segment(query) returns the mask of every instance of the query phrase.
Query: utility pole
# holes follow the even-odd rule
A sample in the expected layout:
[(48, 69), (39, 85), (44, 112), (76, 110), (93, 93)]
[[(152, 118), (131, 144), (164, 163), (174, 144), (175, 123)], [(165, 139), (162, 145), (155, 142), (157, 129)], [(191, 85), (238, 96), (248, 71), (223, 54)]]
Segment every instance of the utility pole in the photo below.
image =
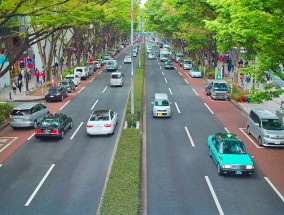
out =
[(134, 115), (134, 66), (133, 51), (134, 47), (133, 30), (133, 18), (134, 14), (133, 13), (133, 0), (129, 0), (131, 1), (131, 114)]

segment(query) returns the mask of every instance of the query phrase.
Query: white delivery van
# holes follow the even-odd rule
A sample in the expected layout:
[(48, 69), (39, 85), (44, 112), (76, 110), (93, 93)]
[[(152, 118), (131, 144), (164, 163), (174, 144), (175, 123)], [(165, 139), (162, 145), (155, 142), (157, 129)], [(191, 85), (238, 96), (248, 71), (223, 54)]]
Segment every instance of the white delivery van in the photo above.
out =
[(75, 76), (76, 74), (80, 76), (82, 78), (80, 79), (85, 79), (89, 78), (89, 72), (87, 67), (78, 67), (74, 68), (74, 72)]
[(123, 76), (122, 72), (114, 72), (112, 73), (111, 74), (110, 81), (111, 87), (114, 86), (122, 86), (123, 84), (123, 78), (124, 74)]
[(153, 106), (153, 117), (171, 117), (171, 110), (170, 106), (171, 102), (170, 102), (167, 94), (165, 93), (156, 93), (154, 96), (154, 101), (152, 102)]

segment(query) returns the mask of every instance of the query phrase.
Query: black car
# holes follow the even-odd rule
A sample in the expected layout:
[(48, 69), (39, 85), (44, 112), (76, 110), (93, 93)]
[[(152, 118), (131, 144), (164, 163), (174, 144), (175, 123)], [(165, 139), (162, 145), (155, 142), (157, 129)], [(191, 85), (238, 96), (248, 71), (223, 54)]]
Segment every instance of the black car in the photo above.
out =
[(69, 93), (70, 93), (75, 90), (76, 86), (74, 82), (72, 80), (68, 79), (63, 79), (65, 80), (61, 80), (58, 84), (58, 86), (62, 86), (66, 88)]
[(45, 99), (47, 102), (50, 101), (54, 101), (58, 100), (63, 101), (64, 98), (68, 96), (68, 92), (66, 88), (63, 86), (59, 86), (55, 87), (50, 87), (45, 95)]
[(62, 113), (51, 113), (44, 117), (40, 124), (35, 130), (35, 138), (39, 139), (48, 138), (60, 138), (62, 139), (67, 131), (73, 127), (73, 123), (72, 118)]
[(165, 60), (164, 68), (167, 69), (173, 69), (174, 67), (172, 61), (168, 60), (166, 62)]

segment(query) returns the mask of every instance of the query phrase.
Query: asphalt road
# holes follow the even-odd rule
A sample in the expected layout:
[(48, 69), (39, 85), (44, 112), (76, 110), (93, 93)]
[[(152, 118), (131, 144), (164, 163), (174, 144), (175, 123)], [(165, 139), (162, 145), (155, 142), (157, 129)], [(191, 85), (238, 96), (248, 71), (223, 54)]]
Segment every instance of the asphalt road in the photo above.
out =
[[(147, 166), (147, 214), (152, 215), (169, 215), (176, 214), (180, 215), (193, 214), (199, 215), (226, 214), (264, 214), (283, 214), (284, 208), (283, 202), (264, 178), (262, 171), (256, 166), (255, 174), (249, 177), (221, 176), (217, 175), (217, 168), (212, 160), (209, 156), (209, 151), (207, 145), (207, 139), (208, 135), (218, 132), (227, 132), (226, 128), (219, 120), (216, 115), (211, 112), (197, 93), (188, 82), (185, 81), (181, 74), (174, 70), (164, 70), (163, 63), (156, 60), (150, 60), (146, 59), (145, 76), (146, 74), (146, 98)], [(152, 118), (152, 102), (154, 93), (168, 93), (171, 102), (172, 114), (172, 118)], [(237, 114), (242, 117), (241, 111), (236, 110)]]
[[(70, 101), (45, 103), (52, 111), (60, 107), (60, 111), (73, 117), (73, 128), (67, 132), (63, 140), (37, 140), (34, 136), (30, 136), (4, 163), (0, 170), (0, 191), (1, 195), (0, 204), (0, 214), (11, 215), (19, 214), (24, 215), (58, 214), (62, 215), (95, 214), (98, 209), (114, 149), (118, 136), (119, 131), (122, 127), (123, 123), (121, 119), (124, 113), (126, 102), (130, 87), (130, 65), (122, 64), (124, 57), (128, 53), (128, 49), (118, 57), (119, 70), (125, 74), (123, 87), (110, 87), (110, 73), (105, 70), (94, 79), (90, 78), (73, 93), (69, 94)], [(85, 126), (91, 112), (96, 109), (111, 109), (118, 112), (119, 121), (113, 136), (103, 136), (89, 137), (86, 133)], [(22, 132), (19, 130), (13, 131), (11, 128), (9, 132), (15, 134)], [(26, 128), (23, 132), (27, 132)]]

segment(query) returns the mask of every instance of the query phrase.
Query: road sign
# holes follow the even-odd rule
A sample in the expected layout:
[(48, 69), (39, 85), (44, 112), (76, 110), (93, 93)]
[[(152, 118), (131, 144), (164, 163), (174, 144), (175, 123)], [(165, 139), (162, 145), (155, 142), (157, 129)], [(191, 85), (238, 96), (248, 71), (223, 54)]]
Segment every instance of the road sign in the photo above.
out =
[(222, 80), (222, 68), (220, 67), (216, 67), (215, 70), (215, 79), (218, 80)]

